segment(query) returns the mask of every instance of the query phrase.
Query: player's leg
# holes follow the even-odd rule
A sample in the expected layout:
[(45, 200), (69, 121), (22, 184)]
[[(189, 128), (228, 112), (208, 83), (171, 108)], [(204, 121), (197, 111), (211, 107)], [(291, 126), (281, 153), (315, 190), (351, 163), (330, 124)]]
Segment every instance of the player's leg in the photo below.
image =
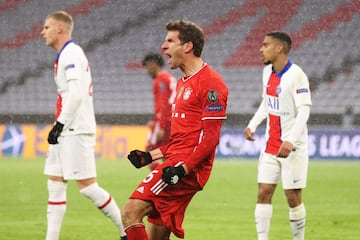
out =
[(280, 164), (277, 159), (273, 156), (265, 153), (260, 156), (258, 166), (258, 176), (257, 180), (259, 184), (258, 191), (258, 196), (257, 203), (255, 209), (255, 218), (258, 240), (268, 240), (273, 209), (272, 208), (272, 199), (274, 192), (276, 188), (276, 185), (279, 180), (281, 175), (281, 171)]
[(301, 190), (302, 189), (293, 189), (289, 190), (285, 190), (285, 194), (288, 202), (289, 208), (289, 217), (291, 229), (293, 234), (294, 240), (303, 240), (304, 238), (305, 227), (306, 219), (306, 212), (304, 204), (302, 203)]
[(302, 189), (306, 187), (308, 164), (307, 150), (303, 152), (298, 150), (289, 156), (283, 164), (283, 169), (282, 178), (283, 186), (289, 207), (289, 216), (290, 224), (294, 240), (303, 240), (305, 234), (306, 212), (305, 207), (302, 201)]
[(81, 194), (88, 198), (103, 212), (105, 216), (109, 217), (118, 229), (121, 236), (125, 236), (125, 232), (123, 227), (120, 210), (112, 196), (104, 189), (100, 187), (96, 181), (95, 143), (96, 139), (95, 135), (76, 135), (72, 136), (65, 136), (60, 138), (61, 158), (64, 163), (63, 168), (64, 178), (76, 180)]
[(62, 176), (62, 172), (59, 157), (59, 150), (58, 145), (50, 145), (49, 147), (48, 154), (45, 165), (44, 174), (48, 175), (47, 187), (48, 191), (47, 219), (47, 227), (46, 240), (57, 240), (59, 239), (61, 227), (66, 210), (66, 192), (67, 184), (64, 180)]
[(276, 186), (275, 184), (269, 184), (259, 183), (258, 196), (257, 205), (256, 203), (255, 212), (255, 216), (256, 228), (258, 236), (258, 240), (267, 240), (269, 235), (271, 218), (272, 218), (272, 202), (271, 202), (273, 194), (275, 190)]
[(122, 211), (123, 220), (128, 240), (145, 240), (149, 239), (145, 227), (142, 220), (144, 216), (150, 213), (153, 209), (153, 205), (149, 202), (137, 199), (129, 199), (125, 205)]
[(156, 224), (149, 222), (148, 223), (148, 235), (150, 240), (169, 240), (170, 238), (170, 233), (171, 233), (169, 229), (165, 226)]
[(120, 235), (125, 239), (125, 233), (122, 221), (121, 214), (120, 210), (114, 198), (104, 189), (99, 186), (94, 177), (89, 179), (81, 180), (77, 180), (78, 185), (80, 190), (80, 193), (90, 199), (98, 208), (98, 209), (104, 213), (104, 215), (111, 219), (116, 226), (119, 231)]

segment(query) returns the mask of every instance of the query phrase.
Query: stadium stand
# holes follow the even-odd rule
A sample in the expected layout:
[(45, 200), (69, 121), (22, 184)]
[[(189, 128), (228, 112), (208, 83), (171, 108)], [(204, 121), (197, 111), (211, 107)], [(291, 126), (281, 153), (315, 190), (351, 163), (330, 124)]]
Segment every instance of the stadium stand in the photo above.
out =
[[(260, 100), (261, 86), (261, 59), (258, 52), (264, 35), (268, 31), (281, 29), (290, 33), (295, 43), (290, 58), (304, 68), (309, 77), (313, 94), (313, 114), (341, 114), (347, 105), (352, 105), (355, 113), (360, 115), (360, 103), (353, 99), (359, 99), (360, 60), (358, 39), (360, 35), (360, 0), (333, 0), (331, 4), (324, 0), (313, 1), (309, 0), (284, 1), (248, 0), (211, 1), (195, 0), (178, 1), (174, 0), (167, 1), (94, 0), (52, 1), (46, 4), (33, 0), (13, 1), (7, 0), (0, 4), (0, 20), (2, 24), (0, 38), (0, 111), (2, 115), (31, 114), (52, 114), (56, 95), (53, 80), (53, 62), (55, 55), (54, 51), (45, 46), (39, 34), (45, 17), (49, 12), (62, 9), (71, 12), (75, 19), (74, 41), (82, 45), (87, 53), (92, 69), (95, 93), (95, 110), (97, 114), (152, 114), (152, 104), (151, 81), (141, 66), (141, 59), (147, 51), (159, 50), (165, 35), (164, 24), (170, 20), (187, 18), (200, 24), (207, 34), (207, 41), (203, 56), (205, 60), (222, 74), (230, 89), (228, 112), (235, 115), (253, 114)], [(174, 76), (180, 76), (180, 71), (173, 71)]]

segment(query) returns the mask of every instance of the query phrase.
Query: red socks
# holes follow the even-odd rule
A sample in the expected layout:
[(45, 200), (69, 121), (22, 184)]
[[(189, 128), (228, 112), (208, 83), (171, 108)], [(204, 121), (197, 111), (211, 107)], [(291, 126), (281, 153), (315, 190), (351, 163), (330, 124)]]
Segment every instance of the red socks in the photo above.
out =
[(128, 240), (149, 240), (145, 229), (145, 225), (141, 223), (135, 223), (137, 224), (133, 224), (127, 227), (125, 230)]

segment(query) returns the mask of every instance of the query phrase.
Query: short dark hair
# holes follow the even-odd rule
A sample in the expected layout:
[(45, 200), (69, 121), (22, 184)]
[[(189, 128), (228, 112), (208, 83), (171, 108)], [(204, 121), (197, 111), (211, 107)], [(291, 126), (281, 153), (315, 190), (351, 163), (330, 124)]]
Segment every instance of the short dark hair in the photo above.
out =
[(274, 31), (266, 34), (266, 36), (269, 36), (274, 38), (280, 41), (284, 44), (286, 54), (287, 53), (289, 53), (291, 48), (292, 43), (292, 39), (290, 37), (287, 33), (279, 31)]
[(144, 58), (142, 62), (142, 63), (144, 67), (147, 63), (152, 62), (156, 63), (158, 66), (163, 67), (164, 65), (164, 61), (162, 57), (159, 53), (149, 52), (151, 53), (147, 53)]
[(195, 56), (200, 57), (204, 46), (205, 39), (203, 30), (196, 24), (187, 20), (178, 20), (176, 21), (172, 21), (168, 23), (167, 22), (166, 29), (168, 31), (179, 31), (179, 40), (183, 43), (192, 42), (193, 46), (193, 52)]

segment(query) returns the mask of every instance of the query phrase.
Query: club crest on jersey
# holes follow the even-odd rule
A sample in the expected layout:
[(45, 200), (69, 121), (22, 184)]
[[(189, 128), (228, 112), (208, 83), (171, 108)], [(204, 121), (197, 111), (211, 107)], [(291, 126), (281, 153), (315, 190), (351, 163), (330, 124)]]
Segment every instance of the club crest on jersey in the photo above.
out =
[(218, 100), (218, 95), (216, 91), (214, 90), (210, 90), (208, 93), (208, 101), (212, 104), (216, 103)]
[(192, 88), (188, 87), (187, 87), (184, 92), (183, 97), (184, 100), (188, 100), (189, 99), (192, 92)]
[(276, 93), (279, 94), (281, 93), (281, 88), (279, 84), (276, 88)]

